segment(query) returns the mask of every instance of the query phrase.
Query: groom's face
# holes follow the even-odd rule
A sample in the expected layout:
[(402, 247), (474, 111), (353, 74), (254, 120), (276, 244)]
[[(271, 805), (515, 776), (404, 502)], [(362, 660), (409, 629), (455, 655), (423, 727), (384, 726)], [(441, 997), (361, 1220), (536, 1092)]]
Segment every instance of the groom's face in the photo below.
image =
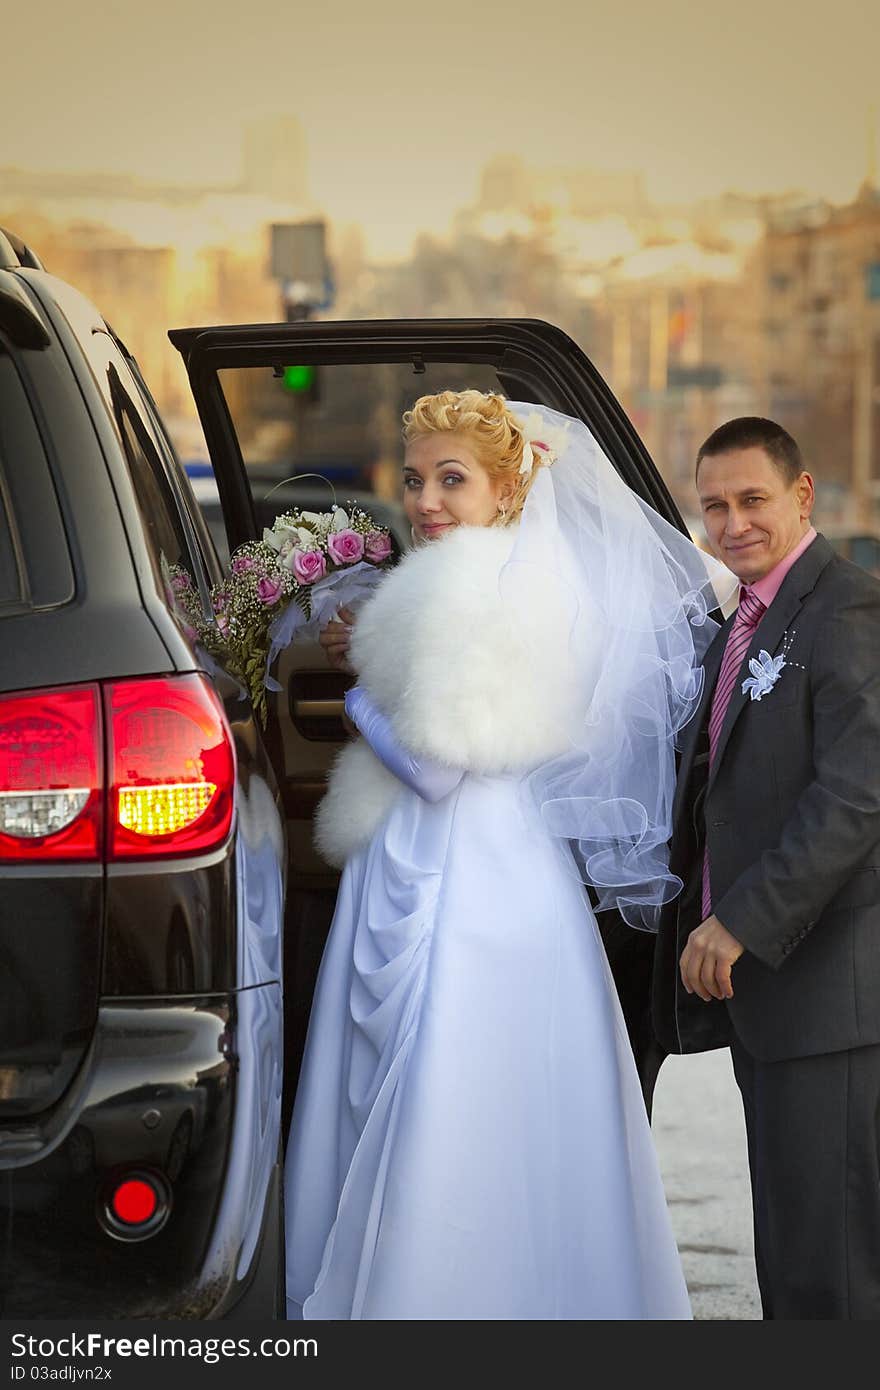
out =
[(745, 585), (757, 582), (771, 571), (800, 541), (808, 529), (814, 498), (813, 481), (806, 472), (791, 482), (763, 448), (755, 446), (714, 456), (704, 457), (699, 466), (697, 485), (705, 530), (713, 551)]

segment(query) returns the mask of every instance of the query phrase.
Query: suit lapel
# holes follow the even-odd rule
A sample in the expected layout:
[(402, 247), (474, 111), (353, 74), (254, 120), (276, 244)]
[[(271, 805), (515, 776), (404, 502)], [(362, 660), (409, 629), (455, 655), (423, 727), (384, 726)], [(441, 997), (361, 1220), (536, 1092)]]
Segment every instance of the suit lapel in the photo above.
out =
[[(748, 662), (762, 650), (774, 655), (802, 605), (804, 597), (814, 588), (819, 576), (833, 556), (833, 550), (823, 536), (817, 535), (816, 539), (789, 571), (776, 596), (758, 626), (743, 660), (740, 674), (748, 669)], [(751, 698), (742, 691), (742, 680), (738, 677), (719, 733), (718, 742), (709, 776), (708, 790), (714, 782), (730, 737), (737, 720)]]

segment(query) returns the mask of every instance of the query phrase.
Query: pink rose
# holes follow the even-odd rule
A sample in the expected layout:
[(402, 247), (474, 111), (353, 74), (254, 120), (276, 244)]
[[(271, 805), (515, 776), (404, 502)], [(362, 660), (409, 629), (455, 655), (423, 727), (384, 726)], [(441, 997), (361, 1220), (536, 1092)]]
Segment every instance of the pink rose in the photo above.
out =
[(257, 588), (258, 597), (264, 605), (270, 606), (276, 602), (283, 590), (283, 580), (265, 576), (258, 581)]
[(239, 576), (255, 569), (255, 561), (253, 557), (245, 555), (236, 557), (232, 560), (231, 569), (232, 573)]
[(330, 555), (337, 565), (349, 565), (361, 560), (364, 553), (364, 538), (358, 533), (350, 529), (344, 529), (338, 532), (331, 532), (327, 542)]
[(298, 547), (292, 551), (292, 557), (286, 562), (300, 584), (309, 585), (326, 575), (326, 562), (323, 553), (319, 550), (303, 550)]
[(192, 581), (188, 574), (177, 574), (172, 579), (172, 587), (176, 594), (182, 593), (192, 588)]
[(390, 535), (387, 531), (372, 529), (366, 537), (365, 554), (367, 560), (374, 563), (380, 563), (389, 557), (392, 548)]
[(215, 613), (221, 613), (228, 607), (229, 601), (229, 595), (227, 591), (220, 590), (213, 597), (213, 607)]
[(229, 629), (229, 619), (224, 613), (218, 612), (216, 616), (216, 625), (221, 635), (225, 636)]

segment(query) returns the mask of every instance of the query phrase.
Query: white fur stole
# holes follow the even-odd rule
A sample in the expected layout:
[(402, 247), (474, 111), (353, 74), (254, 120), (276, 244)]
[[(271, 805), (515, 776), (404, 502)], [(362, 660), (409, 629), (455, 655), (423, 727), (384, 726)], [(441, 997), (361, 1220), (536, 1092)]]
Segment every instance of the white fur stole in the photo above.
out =
[[(516, 536), (516, 529), (461, 527), (446, 537), (408, 553), (359, 611), (352, 639), (351, 659), (363, 687), (391, 720), (395, 735), (409, 752), (484, 775), (526, 771), (562, 751), (577, 713), (578, 693), (569, 650), (570, 605), (552, 581), (536, 573), (500, 580)], [(402, 788), (361, 738), (344, 749), (335, 764), (316, 819), (316, 844), (328, 862), (339, 864), (371, 838)]]

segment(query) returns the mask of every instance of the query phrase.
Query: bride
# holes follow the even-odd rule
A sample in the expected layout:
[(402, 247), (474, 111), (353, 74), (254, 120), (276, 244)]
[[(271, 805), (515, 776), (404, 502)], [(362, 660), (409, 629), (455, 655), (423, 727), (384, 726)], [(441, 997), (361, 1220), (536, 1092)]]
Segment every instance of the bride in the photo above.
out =
[(714, 604), (706, 558), (629, 491), (580, 421), (471, 390), (421, 397), (405, 416), (404, 498), (416, 545), (362, 607), (352, 633), (332, 623), (324, 642), (339, 664), (345, 652), (359, 678), (345, 702), (359, 733), (337, 760), (315, 831), (324, 856), (345, 868), (315, 995), (287, 1153), (285, 1179), (288, 1314), (304, 1319), (686, 1319), (691, 1313), (631, 1049), (584, 881), (599, 909), (616, 905), (631, 926), (651, 929), (660, 904), (679, 891), (665, 861), (674, 776), (673, 741), (700, 693), (699, 659), (715, 630), (705, 613)]

